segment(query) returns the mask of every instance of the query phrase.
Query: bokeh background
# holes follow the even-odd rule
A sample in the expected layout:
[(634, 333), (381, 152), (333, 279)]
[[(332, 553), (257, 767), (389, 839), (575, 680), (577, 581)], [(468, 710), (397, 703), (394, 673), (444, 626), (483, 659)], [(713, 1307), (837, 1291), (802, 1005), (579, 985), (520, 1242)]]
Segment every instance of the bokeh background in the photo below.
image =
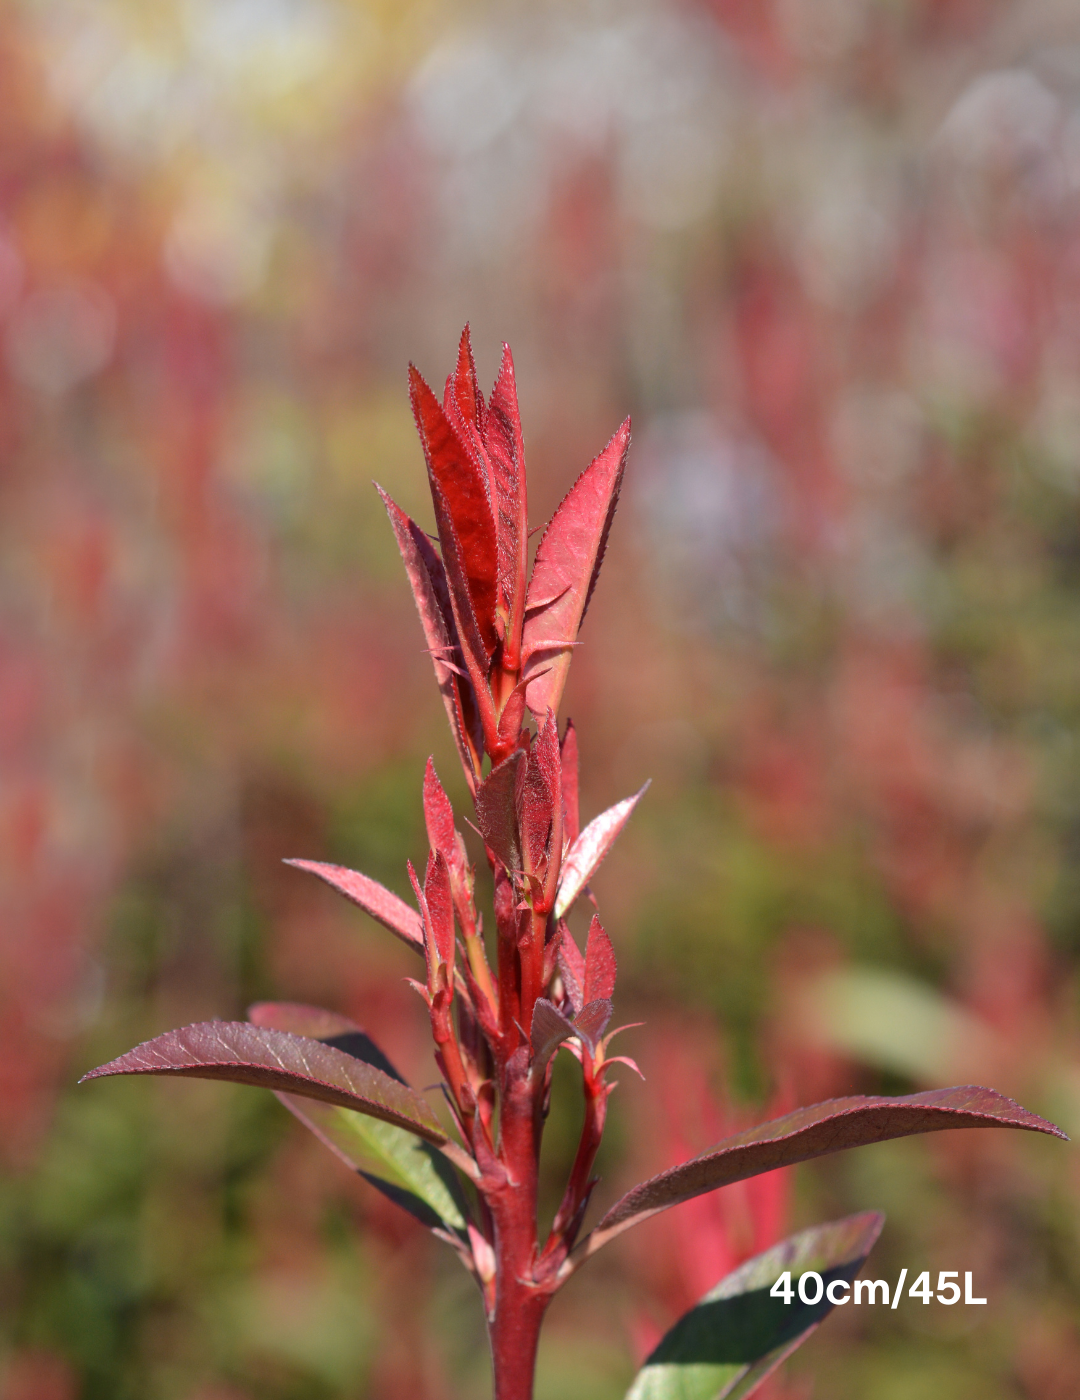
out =
[[(648, 1023), (625, 1039), (648, 1077), (617, 1092), (599, 1199), (761, 1113), (828, 1095), (987, 1081), (1080, 1133), (1080, 20), (1069, 0), (537, 0), (519, 4), (423, 0), (4, 0), (0, 19), (0, 1398), (31, 1400), (480, 1400), (488, 1386), (479, 1306), (454, 1260), (292, 1125), (270, 1095), (226, 1086), (135, 1081), (74, 1088), (79, 1073), (155, 1032), (274, 996), (325, 1003), (361, 1019), (418, 1084), (434, 1079), (406, 949), (280, 858), (338, 859), (406, 892), (404, 859), (424, 856), (419, 783), (426, 754), (462, 795), (412, 603), (371, 478), (426, 522), (424, 474), (404, 391), (407, 360), (440, 384), (468, 318), (486, 383), (505, 338), (515, 349), (537, 524), (629, 410), (636, 428), (627, 488), (568, 692), (582, 741), (585, 815), (654, 782), (594, 888), (619, 953), (621, 1017)], [(773, 1400), (1065, 1400), (1080, 1393), (1080, 1174), (1074, 1149), (1024, 1136), (975, 1132), (893, 1143), (738, 1187), (670, 1214), (607, 1250), (556, 1302), (541, 1360), (541, 1400), (616, 1400), (659, 1331), (730, 1266), (794, 1227), (872, 1206), (890, 1214), (870, 1275), (971, 1268), (987, 1306), (841, 1310), (772, 1387)], [(572, 1149), (573, 1115), (554, 1116), (545, 1173), (552, 1184)]]

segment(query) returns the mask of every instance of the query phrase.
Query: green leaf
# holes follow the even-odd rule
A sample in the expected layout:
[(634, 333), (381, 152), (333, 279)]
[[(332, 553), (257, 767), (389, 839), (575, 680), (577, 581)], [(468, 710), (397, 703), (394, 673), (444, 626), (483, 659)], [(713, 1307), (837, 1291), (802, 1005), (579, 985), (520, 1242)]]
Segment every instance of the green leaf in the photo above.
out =
[(325, 1106), (287, 1093), (277, 1093), (279, 1100), (347, 1165), (427, 1227), (464, 1233), (468, 1209), (453, 1168), (444, 1156), (413, 1134), (389, 1123), (345, 1108)]
[(625, 1400), (745, 1400), (816, 1328), (833, 1307), (824, 1293), (819, 1304), (804, 1304), (796, 1293), (791, 1303), (770, 1295), (770, 1287), (788, 1270), (795, 1282), (803, 1272), (817, 1271), (826, 1287), (835, 1279), (853, 1280), (882, 1229), (885, 1217), (872, 1211), (808, 1229), (751, 1259), (723, 1279), (674, 1325), (647, 1359)]
[[(277, 1098), (349, 1168), (358, 1172), (377, 1189), (432, 1230), (465, 1232), (468, 1210), (457, 1175), (444, 1155), (407, 1130), (343, 1107), (333, 1107), (278, 1090)], [(320, 1040), (404, 1083), (403, 1077), (378, 1046), (357, 1023), (340, 1014), (297, 1003), (263, 1002), (249, 1007), (249, 1018), (256, 1025)]]

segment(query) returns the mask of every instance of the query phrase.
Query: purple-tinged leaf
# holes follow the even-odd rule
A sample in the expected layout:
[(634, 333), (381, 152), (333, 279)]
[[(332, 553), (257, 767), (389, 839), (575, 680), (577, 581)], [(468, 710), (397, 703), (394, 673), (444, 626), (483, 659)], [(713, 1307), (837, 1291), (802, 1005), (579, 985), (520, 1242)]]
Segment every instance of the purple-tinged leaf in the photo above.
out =
[(523, 866), (518, 834), (517, 810), (527, 757), (520, 749), (516, 751), (494, 767), (478, 788), (476, 794), (477, 826), (486, 844), (508, 872), (519, 872)]
[(610, 1000), (613, 995), (616, 977), (617, 966), (613, 947), (597, 916), (593, 915), (588, 932), (585, 959), (585, 979), (583, 991), (586, 1004), (603, 999)]
[(473, 649), (470, 633), (474, 625), (487, 661), (498, 640), (495, 624), (497, 553), (497, 542), (486, 471), (460, 440), (437, 398), (415, 368), (410, 365), (410, 389), (413, 411), (427, 462), (443, 558), (460, 635), (468, 651)]
[[(748, 1261), (724, 1278), (675, 1324), (648, 1357), (625, 1400), (746, 1400), (777, 1367), (810, 1336), (833, 1308), (825, 1291), (837, 1279), (850, 1285), (862, 1267), (885, 1222), (881, 1214), (870, 1212), (807, 1229)], [(789, 1303), (770, 1294), (771, 1287), (787, 1271), (795, 1284), (804, 1273), (817, 1272), (823, 1281), (822, 1297), (816, 1304), (806, 1304), (796, 1295)]]
[(634, 808), (649, 786), (647, 781), (636, 794), (614, 805), (592, 820), (580, 833), (569, 850), (563, 862), (555, 908), (556, 918), (563, 917), (588, 883), (621, 832)]
[(376, 881), (358, 872), (335, 865), (299, 859), (291, 859), (284, 863), (316, 875), (360, 907), (404, 941), (418, 950), (423, 952), (423, 929), (421, 917), (411, 906)]
[(562, 1042), (576, 1033), (574, 1025), (546, 998), (541, 998), (535, 1003), (530, 1036), (532, 1055), (532, 1073), (537, 1077), (543, 1073), (551, 1057)]
[(580, 1036), (592, 1054), (596, 1053), (597, 1045), (613, 1013), (613, 1007), (610, 999), (604, 998), (588, 1002), (575, 1017), (573, 1023), (574, 1033)]
[(961, 1086), (894, 1098), (854, 1096), (817, 1103), (727, 1138), (703, 1153), (636, 1186), (611, 1208), (579, 1248), (588, 1255), (625, 1229), (671, 1207), (735, 1181), (853, 1147), (950, 1128), (1006, 1127), (1040, 1132), (1064, 1138), (1062, 1130), (994, 1090), (978, 1086)]
[(580, 829), (579, 802), (579, 764), (577, 734), (572, 721), (568, 718), (560, 748), (561, 766), (561, 784), (563, 815), (563, 839), (569, 848), (576, 842)]
[(476, 701), (471, 682), (453, 658), (460, 652), (460, 644), (442, 563), (427, 537), (381, 488), (377, 486), (395, 533), (434, 666), (436, 678), (455, 742), (471, 791), (475, 791), (479, 775), (478, 757), (482, 751), (483, 742)]
[(260, 1002), (248, 1007), (248, 1019), (253, 1025), (318, 1040), (379, 1069), (402, 1084), (407, 1082), (384, 1053), (358, 1024), (342, 1014), (304, 1004), (284, 1002)]
[(320, 1041), (245, 1023), (215, 1021), (197, 1024), (162, 1034), (83, 1076), (84, 1081), (113, 1075), (146, 1074), (228, 1080), (283, 1091), (364, 1113), (410, 1131), (439, 1147), (449, 1140), (425, 1099), (382, 1071)]
[(599, 572), (619, 494), (630, 437), (629, 418), (578, 479), (556, 511), (538, 547), (528, 591), (523, 635), (524, 675), (531, 679), (543, 664), (551, 668), (530, 685), (527, 698), (530, 710), (541, 721), (549, 709), (557, 712), (571, 658), (569, 647), (575, 642)]

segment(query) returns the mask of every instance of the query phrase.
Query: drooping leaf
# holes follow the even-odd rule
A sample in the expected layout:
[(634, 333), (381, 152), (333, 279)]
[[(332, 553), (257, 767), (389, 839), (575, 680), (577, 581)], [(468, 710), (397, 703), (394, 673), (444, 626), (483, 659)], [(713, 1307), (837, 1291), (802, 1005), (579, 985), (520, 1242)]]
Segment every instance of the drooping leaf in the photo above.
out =
[(520, 871), (523, 866), (518, 834), (517, 810), (526, 757), (520, 749), (494, 767), (477, 789), (476, 798), (477, 825), (486, 844), (509, 872)]
[(364, 1113), (413, 1132), (439, 1147), (449, 1140), (424, 1097), (383, 1072), (321, 1041), (245, 1023), (215, 1021), (196, 1024), (160, 1035), (82, 1077), (84, 1081), (112, 1075), (146, 1074), (228, 1080), (288, 1092)]
[(852, 1281), (861, 1269), (884, 1224), (884, 1216), (870, 1212), (806, 1229), (753, 1258), (725, 1277), (673, 1326), (645, 1362), (625, 1400), (745, 1400), (818, 1327), (833, 1307), (824, 1291), (818, 1304), (803, 1303), (796, 1292), (790, 1303), (770, 1295), (770, 1287), (788, 1270), (795, 1287), (802, 1273), (817, 1272), (825, 1290), (836, 1280)]
[(427, 644), (432, 657), (437, 682), (460, 758), (471, 790), (475, 790), (479, 775), (475, 758), (482, 750), (482, 734), (475, 696), (469, 677), (458, 675), (449, 660), (460, 653), (460, 644), (442, 563), (426, 536), (381, 488), (376, 486), (392, 525), (414, 597)]
[(961, 1086), (894, 1098), (854, 1096), (832, 1100), (803, 1108), (730, 1137), (692, 1159), (637, 1185), (611, 1208), (579, 1248), (589, 1255), (623, 1230), (659, 1212), (735, 1181), (849, 1148), (902, 1137), (953, 1128), (1004, 1127), (1029, 1130), (1065, 1137), (1058, 1127), (993, 1090), (977, 1086)]
[(576, 841), (580, 830), (579, 803), (579, 765), (577, 735), (572, 721), (568, 717), (560, 747), (561, 769), (561, 785), (563, 809), (563, 840), (571, 848)]
[(376, 881), (358, 872), (337, 865), (292, 858), (284, 863), (314, 874), (336, 889), (411, 946), (422, 952), (424, 947), (422, 919), (415, 909)]
[(523, 640), (526, 677), (531, 677), (546, 665), (549, 669), (529, 686), (527, 697), (529, 709), (542, 721), (549, 709), (557, 712), (571, 657), (570, 647), (575, 642), (599, 572), (619, 494), (630, 437), (629, 418), (578, 479), (556, 511), (538, 547), (527, 595)]
[[(469, 1212), (457, 1176), (445, 1157), (416, 1135), (394, 1125), (348, 1109), (330, 1106), (277, 1090), (277, 1098), (344, 1163), (430, 1229), (464, 1232)], [(248, 1009), (253, 1024), (321, 1040), (390, 1075), (401, 1083), (405, 1082), (380, 1049), (355, 1022), (336, 1013), (294, 1003), (259, 1003)]]
[(634, 808), (649, 786), (647, 781), (636, 794), (614, 805), (588, 823), (571, 846), (563, 863), (555, 909), (556, 918), (562, 918), (588, 883), (621, 832)]
[(593, 915), (588, 932), (585, 959), (585, 979), (583, 991), (586, 1004), (601, 999), (610, 999), (613, 995), (617, 970), (615, 955), (610, 939), (601, 925), (598, 917)]
[(487, 661), (498, 640), (495, 625), (497, 550), (495, 526), (485, 468), (464, 446), (433, 392), (414, 367), (410, 366), (410, 396), (428, 468), (443, 559), (460, 635), (468, 653), (476, 650), (470, 635), (474, 629)]

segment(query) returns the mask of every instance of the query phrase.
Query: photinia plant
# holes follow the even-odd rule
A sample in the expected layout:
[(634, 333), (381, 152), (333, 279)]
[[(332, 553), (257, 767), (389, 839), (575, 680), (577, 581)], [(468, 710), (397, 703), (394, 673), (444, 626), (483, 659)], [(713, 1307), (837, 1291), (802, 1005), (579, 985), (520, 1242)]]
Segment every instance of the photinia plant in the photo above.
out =
[[(474, 876), (455, 814), (430, 760), (423, 780), (423, 805), (430, 850), (422, 879), (409, 867), (415, 908), (360, 872), (304, 859), (291, 863), (322, 878), (417, 951), (424, 975), (410, 982), (428, 1006), (434, 1050), (451, 1123), (446, 1125), (357, 1024), (335, 1013), (292, 1003), (255, 1004), (246, 1023), (207, 1022), (162, 1034), (86, 1075), (152, 1074), (224, 1079), (268, 1087), (341, 1159), (450, 1245), (480, 1286), (490, 1339), (496, 1400), (529, 1400), (539, 1333), (551, 1297), (604, 1243), (649, 1217), (725, 1185), (848, 1147), (948, 1128), (1003, 1126), (1065, 1136), (1053, 1125), (991, 1089), (967, 1086), (898, 1097), (849, 1097), (805, 1107), (734, 1136), (632, 1188), (582, 1236), (615, 1064), (636, 1065), (611, 1051), (616, 960), (610, 937), (594, 915), (582, 951), (564, 922), (645, 790), (616, 804), (581, 827), (578, 806), (578, 740), (569, 720), (559, 733), (557, 715), (571, 657), (599, 572), (619, 496), (631, 434), (628, 419), (570, 489), (545, 529), (529, 572), (525, 464), (513, 365), (507, 346), (490, 400), (479, 391), (467, 327), (441, 402), (413, 368), (410, 397), (428, 468), (439, 546), (385, 494), (381, 493), (405, 564), (494, 882), (494, 936), (487, 946), (474, 896)], [(748, 1395), (821, 1321), (831, 1304), (784, 1303), (767, 1288), (786, 1270), (815, 1270), (827, 1280), (854, 1277), (882, 1227), (883, 1217), (871, 1212), (808, 1229), (739, 1266), (682, 1318), (649, 1356), (630, 1390), (633, 1400), (707, 1400)], [(537, 1219), (538, 1162), (556, 1054), (565, 1048), (580, 1064), (585, 1116), (576, 1155), (550, 1231), (541, 1239)]]

